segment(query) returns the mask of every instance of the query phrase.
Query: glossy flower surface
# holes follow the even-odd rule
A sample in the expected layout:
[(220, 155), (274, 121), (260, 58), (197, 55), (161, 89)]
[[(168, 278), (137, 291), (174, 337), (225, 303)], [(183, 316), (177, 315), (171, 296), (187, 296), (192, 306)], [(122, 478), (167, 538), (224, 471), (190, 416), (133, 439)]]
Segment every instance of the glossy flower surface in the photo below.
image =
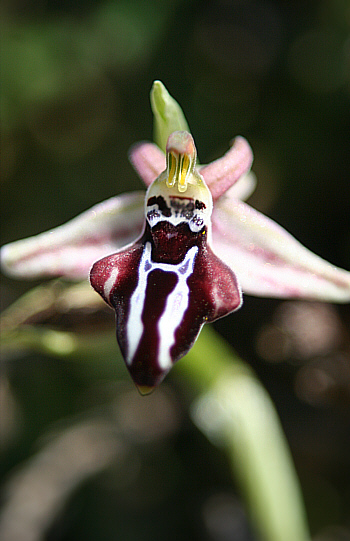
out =
[(163, 133), (158, 133), (157, 139), (165, 148), (165, 135), (169, 135), (165, 153), (154, 143), (139, 143), (130, 152), (131, 162), (148, 188), (146, 194), (141, 192), (119, 195), (99, 204), (66, 224), (37, 236), (12, 243), (2, 248), (2, 266), (5, 273), (18, 278), (32, 278), (60, 276), (77, 280), (86, 279), (91, 271), (91, 285), (116, 312), (117, 338), (127, 366), (141, 393), (159, 384), (175, 362), (191, 348), (205, 322), (210, 322), (239, 308), (242, 301), (241, 292), (258, 296), (304, 298), (335, 302), (350, 302), (350, 273), (332, 265), (309, 251), (281, 227), (245, 203), (255, 186), (255, 176), (250, 172), (252, 152), (245, 138), (237, 137), (229, 151), (221, 158), (206, 166), (196, 167), (196, 149), (180, 109), (160, 82), (155, 82), (151, 95), (154, 112), (165, 116)]

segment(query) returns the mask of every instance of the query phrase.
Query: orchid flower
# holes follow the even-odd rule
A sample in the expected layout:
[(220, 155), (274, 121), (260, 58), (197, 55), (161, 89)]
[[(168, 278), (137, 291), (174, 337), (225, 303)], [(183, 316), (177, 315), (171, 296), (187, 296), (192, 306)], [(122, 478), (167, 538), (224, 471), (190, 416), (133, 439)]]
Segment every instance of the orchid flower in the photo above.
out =
[(160, 383), (176, 361), (185, 355), (195, 342), (203, 326), (238, 309), (242, 304), (242, 294), (284, 298), (303, 298), (334, 302), (350, 302), (350, 273), (328, 263), (304, 247), (280, 226), (245, 203), (255, 186), (255, 177), (250, 171), (253, 158), (250, 146), (243, 137), (237, 137), (226, 154), (209, 165), (198, 166), (195, 144), (179, 106), (160, 82), (156, 80), (150, 96), (156, 119), (156, 140), (166, 152), (153, 143), (141, 142), (130, 150), (130, 160), (147, 187), (147, 191), (119, 195), (95, 206), (66, 224), (45, 233), (4, 246), (1, 251), (2, 271), (16, 278), (35, 278), (60, 276), (75, 280), (84, 280), (90, 275), (91, 285), (116, 312), (117, 339), (130, 374), (142, 394), (147, 393)]

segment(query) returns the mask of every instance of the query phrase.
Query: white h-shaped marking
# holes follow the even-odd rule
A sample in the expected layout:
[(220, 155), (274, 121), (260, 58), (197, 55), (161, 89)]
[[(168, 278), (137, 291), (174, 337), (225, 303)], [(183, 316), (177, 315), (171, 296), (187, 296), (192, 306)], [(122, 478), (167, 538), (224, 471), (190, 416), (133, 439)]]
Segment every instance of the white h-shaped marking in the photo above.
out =
[(175, 333), (182, 320), (189, 303), (189, 289), (187, 283), (188, 277), (192, 274), (196, 255), (198, 251), (198, 246), (192, 247), (187, 253), (183, 261), (178, 264), (164, 264), (151, 261), (151, 243), (147, 241), (140, 261), (138, 275), (138, 282), (135, 290), (131, 297), (130, 302), (129, 314), (126, 328), (127, 336), (127, 350), (126, 361), (130, 366), (142, 336), (144, 328), (141, 318), (146, 297), (147, 282), (148, 274), (153, 270), (158, 269), (165, 272), (171, 272), (176, 274), (178, 279), (176, 286), (169, 295), (167, 299), (164, 311), (158, 322), (159, 345), (158, 358), (159, 367), (163, 370), (170, 369), (172, 365), (170, 350), (175, 341)]

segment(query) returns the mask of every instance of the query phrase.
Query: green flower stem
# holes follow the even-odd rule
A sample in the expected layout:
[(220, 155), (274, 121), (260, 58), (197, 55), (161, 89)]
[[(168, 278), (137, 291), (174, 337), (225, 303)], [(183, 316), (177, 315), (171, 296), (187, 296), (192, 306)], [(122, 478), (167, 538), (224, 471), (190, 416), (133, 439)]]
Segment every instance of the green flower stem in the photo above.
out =
[(299, 484), (287, 442), (271, 399), (250, 368), (235, 353), (223, 338), (218, 335), (212, 328), (206, 325), (195, 345), (187, 356), (177, 364), (175, 371), (179, 370), (199, 393), (192, 408), (193, 419), (213, 443), (224, 445), (230, 459), (235, 477), (246, 500), (252, 522), (261, 540), (266, 541), (306, 541), (310, 539)]
[[(246, 500), (253, 523), (262, 541), (305, 541), (309, 539), (300, 491), (289, 450), (276, 413), (268, 395), (247, 364), (237, 357), (229, 345), (209, 326), (205, 326), (197, 342), (185, 358), (179, 361), (173, 370), (175, 374), (180, 371), (182, 375), (181, 379), (189, 384), (196, 397), (192, 409), (194, 421), (213, 443), (223, 445), (229, 456), (235, 477)], [(118, 351), (113, 333), (109, 331), (101, 334), (83, 335), (51, 329), (44, 326), (34, 326), (26, 324), (30, 316), (55, 309), (57, 295), (61, 301), (68, 295), (72, 300), (74, 292), (76, 306), (80, 306), (81, 296), (86, 300), (86, 292), (82, 285), (67, 286), (53, 281), (26, 294), (3, 314), (2, 352), (10, 358), (22, 351), (38, 351), (66, 359), (83, 359), (94, 367), (97, 356), (112, 372), (122, 363), (114, 363)], [(34, 294), (37, 300), (36, 311), (31, 301)], [(120, 378), (125, 371), (120, 370)]]
[[(255, 528), (263, 541), (306, 541), (310, 539), (308, 532), (299, 485), (288, 446), (273, 405), (267, 393), (248, 366), (235, 354), (227, 343), (207, 325), (192, 349), (183, 360), (178, 363), (176, 370), (180, 370), (197, 390), (198, 396), (192, 409), (195, 422), (211, 440), (224, 445), (230, 458), (235, 476), (246, 499)], [(154, 116), (154, 140), (164, 152), (168, 136), (175, 130), (189, 130), (185, 117), (179, 104), (173, 99), (160, 81), (154, 81), (151, 93), (151, 103)]]

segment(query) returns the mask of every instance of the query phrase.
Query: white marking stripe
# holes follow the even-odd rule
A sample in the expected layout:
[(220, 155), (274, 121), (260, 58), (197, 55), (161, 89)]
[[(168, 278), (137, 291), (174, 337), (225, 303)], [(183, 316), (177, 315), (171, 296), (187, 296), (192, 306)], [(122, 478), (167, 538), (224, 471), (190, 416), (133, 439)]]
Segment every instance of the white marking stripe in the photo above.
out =
[(159, 347), (158, 362), (160, 368), (164, 370), (171, 368), (172, 364), (170, 350), (175, 342), (175, 333), (182, 320), (189, 303), (189, 289), (187, 283), (187, 279), (193, 272), (194, 263), (195, 257), (198, 251), (198, 247), (192, 247), (188, 252), (182, 264), (177, 266), (186, 269), (183, 273), (177, 271), (178, 281), (177, 285), (167, 298), (165, 309), (160, 319), (158, 324), (160, 343)]
[(170, 349), (173, 345), (175, 341), (175, 333), (182, 320), (184, 314), (188, 306), (189, 300), (189, 289), (187, 285), (187, 279), (192, 274), (196, 255), (198, 251), (198, 247), (192, 247), (188, 252), (184, 260), (177, 265), (169, 264), (156, 263), (151, 260), (151, 243), (147, 242), (144, 249), (139, 266), (138, 281), (136, 288), (130, 300), (130, 304), (128, 320), (126, 329), (128, 349), (126, 357), (127, 364), (131, 364), (142, 336), (144, 326), (141, 319), (146, 297), (147, 281), (148, 274), (153, 270), (158, 269), (165, 272), (172, 272), (177, 275), (178, 281), (174, 289), (168, 297), (164, 311), (159, 321), (158, 327), (160, 342), (159, 346), (158, 363), (160, 368), (164, 370), (170, 368), (172, 364), (170, 353)]
[[(183, 215), (181, 211), (177, 211), (170, 207), (170, 199), (168, 203), (167, 198), (163, 198), (167, 201), (168, 206), (171, 210), (171, 216), (165, 216), (159, 211), (158, 204), (147, 206), (146, 211), (146, 217), (148, 222), (152, 228), (159, 222), (165, 221), (171, 223), (174, 227), (182, 223), (187, 223), (189, 227), (192, 232), (199, 232), (208, 221), (205, 210), (194, 210), (189, 218)], [(152, 214), (153, 211), (156, 214)]]
[(127, 340), (127, 345), (126, 362), (130, 365), (142, 336), (143, 328), (143, 324), (141, 318), (146, 295), (147, 281), (148, 274), (152, 268), (150, 256), (151, 256), (151, 244), (147, 242), (143, 251), (138, 270), (138, 282), (135, 290), (131, 297), (130, 302), (129, 312), (126, 330)]
[(109, 304), (111, 304), (110, 301), (110, 294), (112, 289), (115, 284), (117, 278), (118, 272), (118, 268), (114, 268), (106, 281), (104, 285), (104, 296)]

